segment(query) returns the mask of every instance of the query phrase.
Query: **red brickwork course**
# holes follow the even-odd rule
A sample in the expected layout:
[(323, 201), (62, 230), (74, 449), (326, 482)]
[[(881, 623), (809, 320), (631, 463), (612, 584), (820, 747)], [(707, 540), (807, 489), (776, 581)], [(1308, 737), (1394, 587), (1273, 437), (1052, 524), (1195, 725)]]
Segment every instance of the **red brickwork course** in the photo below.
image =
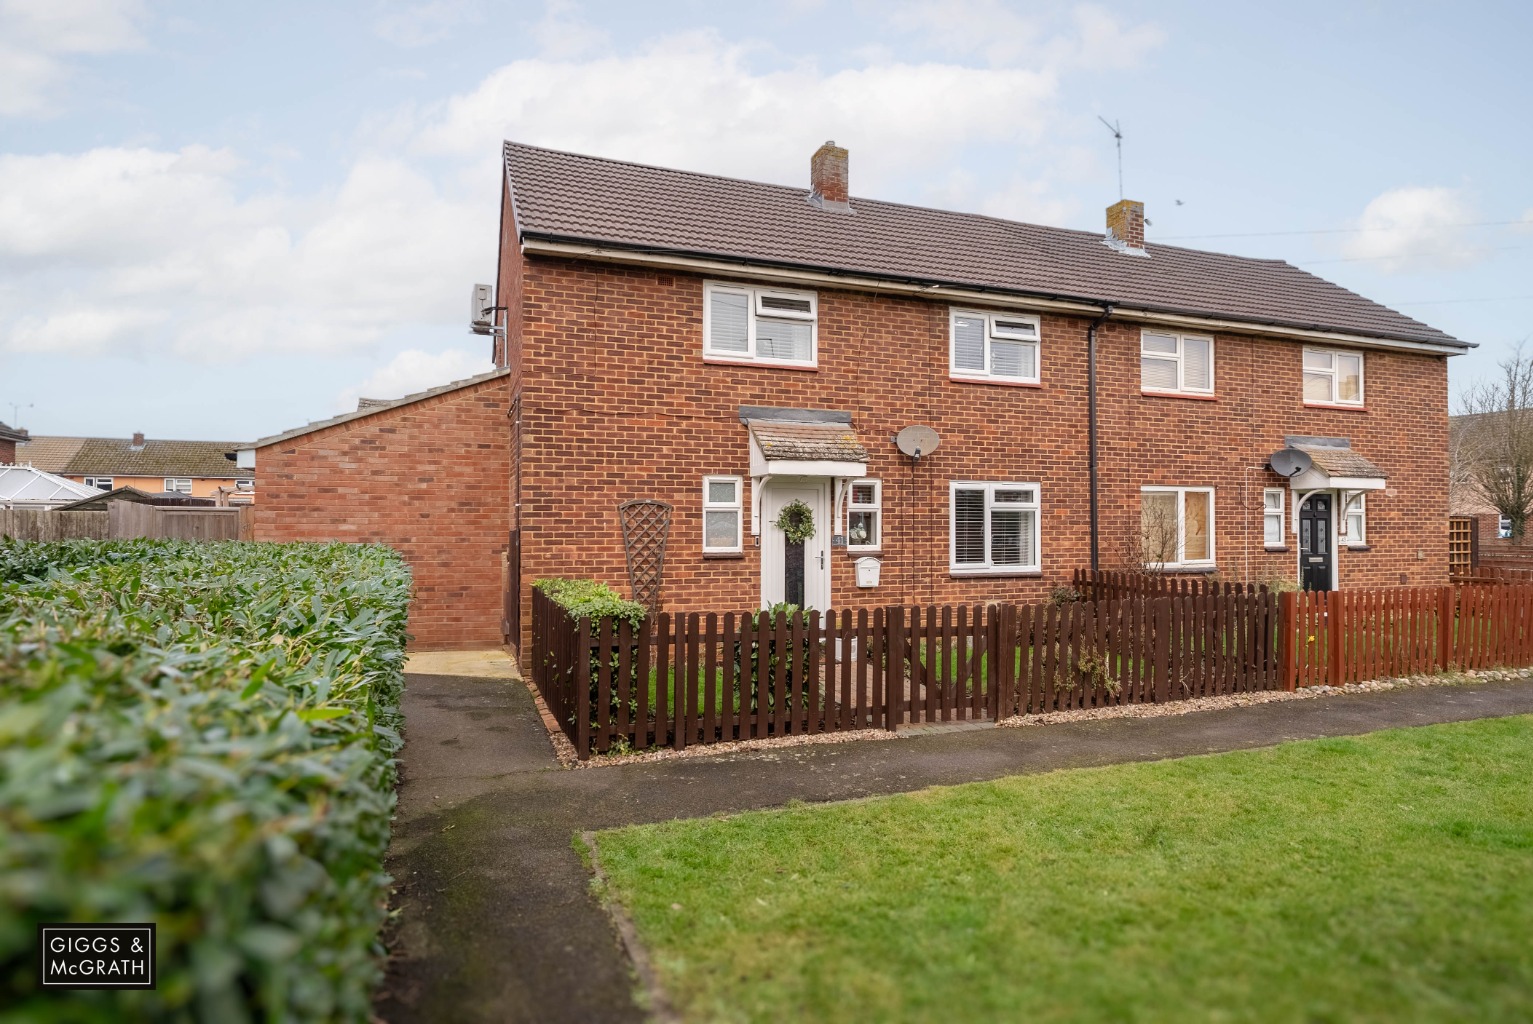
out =
[(409, 623), (415, 649), (475, 648), (500, 644), (505, 551), (510, 520), (509, 378), (502, 376), (266, 446), (256, 451), (260, 502), (255, 508), (257, 540), (380, 542), (397, 548), (412, 566), (416, 592)]

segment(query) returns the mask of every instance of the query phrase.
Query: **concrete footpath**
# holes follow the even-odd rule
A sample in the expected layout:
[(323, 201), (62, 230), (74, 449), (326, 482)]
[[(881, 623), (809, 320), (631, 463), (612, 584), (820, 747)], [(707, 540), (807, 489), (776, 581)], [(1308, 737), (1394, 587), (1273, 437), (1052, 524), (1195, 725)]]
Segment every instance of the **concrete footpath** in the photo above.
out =
[(589, 876), (571, 842), (577, 831), (781, 805), (791, 800), (831, 801), (1051, 770), (1268, 746), (1285, 741), (1533, 712), (1533, 680), (1465, 686), (1415, 688), (1276, 703), (1160, 718), (1108, 720), (1016, 729), (985, 729), (918, 735), (891, 741), (806, 746), (579, 770), (560, 770), (529, 692), (519, 681), (482, 677), (412, 674), (407, 679), (400, 801), (388, 866), (396, 881), (399, 924), (389, 938), (394, 957), (375, 1009), (388, 1024), (460, 1021), (608, 1022), (644, 1019), (633, 998), (635, 984), (605, 912), (589, 895)]

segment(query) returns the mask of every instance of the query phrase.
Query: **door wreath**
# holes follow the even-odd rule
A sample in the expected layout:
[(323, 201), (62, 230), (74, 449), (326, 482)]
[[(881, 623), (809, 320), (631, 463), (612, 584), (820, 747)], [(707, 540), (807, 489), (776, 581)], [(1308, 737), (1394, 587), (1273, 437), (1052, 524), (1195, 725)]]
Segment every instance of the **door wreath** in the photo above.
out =
[(800, 543), (811, 539), (815, 534), (812, 508), (800, 500), (794, 500), (783, 506), (774, 525), (783, 531), (789, 543)]

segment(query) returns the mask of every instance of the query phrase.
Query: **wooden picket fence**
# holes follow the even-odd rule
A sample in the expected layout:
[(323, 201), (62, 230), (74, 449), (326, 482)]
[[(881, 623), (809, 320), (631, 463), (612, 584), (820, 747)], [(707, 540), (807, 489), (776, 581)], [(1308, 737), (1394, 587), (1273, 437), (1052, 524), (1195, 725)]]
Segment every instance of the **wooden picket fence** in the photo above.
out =
[(1137, 596), (1158, 596), (1181, 597), (1259, 594), (1268, 592), (1264, 584), (1212, 580), (1199, 575), (1183, 576), (1164, 573), (1078, 569), (1073, 572), (1072, 588), (1083, 601), (1120, 600)]
[(1281, 595), (1286, 636), (1293, 638), (1286, 649), (1284, 673), (1296, 686), (1335, 685), (1416, 674), (1533, 665), (1533, 585), (1456, 586), (1292, 593)]
[(1060, 604), (899, 607), (804, 613), (664, 613), (640, 623), (575, 617), (533, 588), (531, 679), (582, 758), (614, 748), (674, 747), (857, 729), (897, 729), (902, 726), (1172, 700), (1282, 687), (1279, 604), (1266, 593), (1227, 593)]

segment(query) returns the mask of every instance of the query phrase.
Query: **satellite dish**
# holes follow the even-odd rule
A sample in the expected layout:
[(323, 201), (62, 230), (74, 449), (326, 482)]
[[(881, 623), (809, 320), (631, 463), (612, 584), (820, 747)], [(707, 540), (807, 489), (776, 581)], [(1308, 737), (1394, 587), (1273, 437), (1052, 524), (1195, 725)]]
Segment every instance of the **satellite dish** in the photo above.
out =
[(1307, 454), (1297, 449), (1285, 448), (1273, 453), (1269, 458), (1269, 465), (1278, 474), (1291, 478), (1311, 468), (1313, 464), (1312, 458)]
[(894, 441), (901, 452), (915, 459), (928, 455), (938, 447), (940, 439), (936, 431), (928, 426), (920, 425), (911, 425), (901, 430)]

